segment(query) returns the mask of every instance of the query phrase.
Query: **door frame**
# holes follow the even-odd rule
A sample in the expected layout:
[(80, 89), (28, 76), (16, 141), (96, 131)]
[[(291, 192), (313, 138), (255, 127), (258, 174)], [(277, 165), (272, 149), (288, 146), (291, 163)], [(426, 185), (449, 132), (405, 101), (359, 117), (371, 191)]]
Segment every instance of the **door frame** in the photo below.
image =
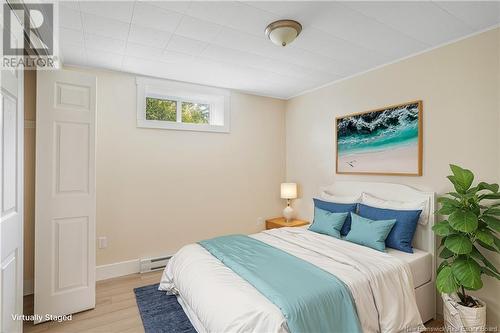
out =
[[(21, 67), (15, 70), (17, 85), (17, 92), (16, 96), (3, 87), (3, 72), (9, 70), (4, 70), (0, 71), (0, 88), (3, 94), (13, 97), (16, 101), (17, 120), (16, 124), (17, 138), (16, 157), (17, 161), (16, 178), (16, 206), (18, 223), (16, 232), (18, 237), (17, 244), (17, 279), (15, 288), (16, 300), (16, 315), (23, 315), (24, 277), (24, 69)], [(3, 118), (3, 102), (0, 106), (1, 113), (0, 120), (0, 153), (3, 157), (3, 131), (4, 127)], [(3, 166), (0, 162), (0, 177), (2, 185), (0, 196), (3, 206), (3, 195), (4, 191), (3, 184)], [(16, 327), (19, 332), (22, 332), (23, 321), (18, 319)], [(2, 278), (0, 274), (0, 296), (5, 292), (2, 289)], [(3, 33), (3, 27), (1, 27), (0, 32)], [(3, 247), (0, 243), (0, 252)], [(3, 237), (1, 230), (0, 237)], [(1, 253), (0, 260), (3, 256)], [(4, 265), (2, 261), (0, 265)], [(11, 76), (11, 73), (6, 74)], [(2, 305), (0, 303), (0, 310)]]

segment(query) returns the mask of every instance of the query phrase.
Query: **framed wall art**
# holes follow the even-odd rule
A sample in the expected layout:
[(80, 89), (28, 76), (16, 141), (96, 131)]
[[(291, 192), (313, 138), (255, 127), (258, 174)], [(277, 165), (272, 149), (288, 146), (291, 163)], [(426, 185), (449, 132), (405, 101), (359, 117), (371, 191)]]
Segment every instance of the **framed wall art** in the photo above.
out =
[(407, 103), (390, 106), (384, 108), (343, 116), (336, 118), (335, 128), (336, 144), (336, 173), (341, 174), (403, 175), (414, 176), (422, 176), (422, 101), (413, 101)]

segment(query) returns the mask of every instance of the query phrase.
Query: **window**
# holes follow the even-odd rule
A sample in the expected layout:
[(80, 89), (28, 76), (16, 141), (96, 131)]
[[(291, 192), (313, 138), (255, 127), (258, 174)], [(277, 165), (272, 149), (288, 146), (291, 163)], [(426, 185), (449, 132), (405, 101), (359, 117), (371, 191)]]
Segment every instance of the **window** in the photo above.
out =
[(229, 92), (222, 89), (164, 80), (137, 78), (137, 123), (138, 127), (215, 132), (229, 132)]
[(154, 98), (150, 97), (146, 97), (146, 120), (174, 121), (176, 121), (177, 103), (176, 101)]
[(182, 122), (187, 123), (208, 124), (210, 120), (210, 105), (208, 104), (189, 102), (182, 102)]

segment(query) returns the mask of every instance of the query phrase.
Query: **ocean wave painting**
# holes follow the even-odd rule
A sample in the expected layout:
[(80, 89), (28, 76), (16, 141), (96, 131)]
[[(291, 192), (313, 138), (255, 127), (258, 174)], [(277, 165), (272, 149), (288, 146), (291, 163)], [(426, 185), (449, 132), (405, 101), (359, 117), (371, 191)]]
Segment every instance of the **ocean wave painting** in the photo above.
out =
[(382, 174), (415, 175), (421, 175), (421, 133), (422, 101), (417, 101), (372, 111), (336, 118), (337, 152), (337, 173), (359, 173)]

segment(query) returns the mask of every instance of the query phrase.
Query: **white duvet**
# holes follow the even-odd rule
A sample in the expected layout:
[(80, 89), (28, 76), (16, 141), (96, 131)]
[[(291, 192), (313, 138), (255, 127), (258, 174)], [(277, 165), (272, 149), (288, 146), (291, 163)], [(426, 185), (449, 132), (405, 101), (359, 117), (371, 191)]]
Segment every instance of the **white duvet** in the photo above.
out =
[[(343, 281), (349, 288), (355, 301), (359, 319), (364, 332), (399, 332), (420, 326), (422, 322), (417, 308), (412, 277), (408, 264), (387, 254), (342, 240), (312, 232), (302, 228), (281, 228), (260, 232), (252, 237), (287, 252), (311, 263), (333, 274)], [(198, 332), (287, 332), (286, 321), (279, 309), (249, 283), (224, 265), (198, 244), (190, 244), (178, 251), (172, 258), (164, 271), (159, 288), (179, 295), (180, 301)]]

